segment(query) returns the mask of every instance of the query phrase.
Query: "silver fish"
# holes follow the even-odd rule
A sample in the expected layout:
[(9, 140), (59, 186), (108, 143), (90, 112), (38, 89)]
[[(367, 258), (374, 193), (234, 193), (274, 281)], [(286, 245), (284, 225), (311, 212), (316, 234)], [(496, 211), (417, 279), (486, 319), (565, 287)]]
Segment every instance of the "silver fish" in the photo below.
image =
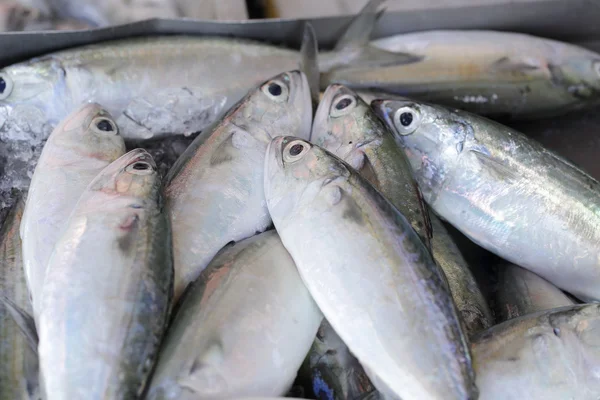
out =
[(450, 293), (438, 268), (427, 249), (406, 219), (378, 192), (346, 163), (319, 147), (301, 139), (289, 137), (277, 137), (269, 145), (265, 165), (265, 191), (268, 208), (281, 239), (294, 260), (308, 289), (326, 318), (360, 362), (378, 390), (387, 396), (406, 399), (475, 398), (477, 393), (467, 345)]
[(163, 346), (147, 398), (152, 400), (177, 398), (181, 400), (229, 398), (241, 396), (283, 396), (290, 387), (319, 327), (322, 315), (303, 283), (292, 260), (275, 231), (268, 231), (228, 247), (215, 258), (185, 293)]
[(332, 85), (326, 91), (316, 113), (311, 136), (311, 141), (331, 152), (350, 164), (354, 168), (387, 198), (408, 220), (412, 226), (425, 242), (430, 244), (434, 260), (442, 269), (448, 281), (453, 298), (469, 334), (490, 327), (492, 318), (488, 306), (464, 258), (443, 225), (434, 215), (430, 215), (418, 188), (410, 165), (405, 155), (395, 142), (393, 135), (363, 100), (355, 92), (341, 85)]
[(23, 255), (25, 272), (33, 303), (34, 313), (38, 314), (46, 267), (55, 245), (66, 225), (73, 208), (88, 185), (102, 169), (125, 153), (125, 146), (119, 130), (111, 116), (99, 104), (87, 104), (80, 107), (61, 122), (55, 129), (45, 145), (34, 173), (28, 195), (24, 214), (20, 229), (20, 233), (23, 243)]
[(372, 41), (368, 47), (392, 55), (412, 57), (413, 62), (393, 62), (377, 64), (377, 59), (356, 62), (331, 71), (322, 79), (326, 82), (346, 84), (356, 89), (372, 89), (437, 103), (495, 117), (532, 118), (557, 115), (600, 103), (600, 54), (574, 45), (518, 33), (486, 31), (429, 31), (396, 35)]
[(49, 262), (42, 298), (40, 320), (38, 328), (41, 375), (47, 400), (95, 398), (100, 399), (130, 399), (139, 398), (153, 365), (166, 324), (172, 292), (173, 272), (168, 219), (162, 209), (159, 177), (153, 160), (144, 150), (136, 149), (126, 154), (106, 167), (90, 184), (77, 204)]
[(586, 400), (596, 400), (600, 395), (600, 378), (597, 372), (600, 365), (600, 304), (570, 306), (536, 313), (512, 319), (478, 334), (473, 340), (472, 351), (481, 399), (497, 400), (561, 400), (565, 399)]
[[(33, 400), (38, 388), (38, 362), (36, 349), (23, 333), (21, 329), (13, 317), (10, 308), (5, 304), (0, 303), (0, 400)], [(30, 299), (23, 268), (20, 237), (18, 231), (24, 208), (24, 200), (20, 198), (11, 211), (0, 230), (0, 297), (4, 296), (25, 312), (32, 314)]]
[(179, 298), (186, 286), (195, 280), (221, 248), (231, 241), (238, 241), (266, 230), (271, 223), (264, 196), (263, 183), (263, 170), (265, 151), (271, 139), (282, 134), (292, 133), (308, 139), (312, 115), (310, 92), (305, 75), (297, 70), (278, 75), (252, 91), (242, 100), (219, 122), (196, 138), (172, 168), (167, 177), (165, 191), (168, 210), (173, 228), (173, 237), (175, 272), (175, 301)]
[(396, 134), (396, 138), (407, 154), (424, 197), (433, 210), (480, 246), (515, 264), (522, 266), (582, 299), (600, 299), (600, 249), (597, 244), (600, 240), (600, 184), (586, 173), (521, 133), (479, 116), (415, 101), (392, 101), (382, 100), (371, 103)]
[(496, 314), (500, 321), (503, 321), (528, 314), (576, 304), (571, 299), (555, 286), (549, 282), (533, 273), (514, 264), (506, 263), (503, 265), (498, 266), (499, 274), (497, 290), (495, 294)]

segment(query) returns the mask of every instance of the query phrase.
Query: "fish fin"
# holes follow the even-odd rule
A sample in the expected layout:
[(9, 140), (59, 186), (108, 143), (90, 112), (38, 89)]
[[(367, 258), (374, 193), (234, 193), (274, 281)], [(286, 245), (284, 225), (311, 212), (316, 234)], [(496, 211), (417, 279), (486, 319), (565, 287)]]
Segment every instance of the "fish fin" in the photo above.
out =
[(254, 141), (254, 137), (247, 131), (243, 128), (236, 126), (228, 137), (228, 138), (223, 141), (213, 153), (210, 160), (210, 166), (214, 167), (224, 163), (228, 163), (235, 159), (240, 157), (239, 150), (251, 146)]
[(38, 341), (38, 337), (33, 317), (4, 295), (0, 295), (0, 302), (6, 307), (14, 321), (20, 329), (23, 334), (26, 338), (32, 350), (37, 354)]
[(301, 64), (300, 68), (307, 78), (311, 93), (311, 97), (313, 104), (313, 109), (315, 112), (319, 101), (320, 72), (317, 61), (318, 57), (318, 43), (314, 29), (311, 24), (307, 22), (304, 27), (303, 37), (301, 49)]
[(502, 57), (493, 63), (491, 67), (493, 71), (504, 72), (508, 72), (528, 74), (534, 71), (543, 70), (542, 66), (534, 62), (534, 60), (525, 58), (521, 59), (515, 59), (507, 57)]
[(218, 366), (223, 362), (224, 356), (222, 344), (218, 341), (214, 341), (208, 345), (200, 355), (194, 359), (186, 374), (177, 379), (179, 385), (193, 391), (203, 391), (224, 384), (224, 380), (219, 370)]
[(376, 23), (383, 13), (384, 12), (377, 12), (377, 10), (384, 0), (369, 0), (365, 6), (361, 10), (353, 19), (343, 34), (334, 47), (334, 51), (343, 51), (349, 48), (358, 48), (365, 47), (368, 43)]
[(425, 202), (421, 191), (416, 181), (413, 181), (414, 186), (416, 191), (420, 209), (424, 224), (425, 238), (425, 243), (427, 247), (431, 252), (432, 249), (431, 244), (431, 240), (433, 237), (433, 228), (429, 212), (429, 208)]
[(370, 37), (379, 19), (383, 14), (384, 10), (378, 12), (377, 8), (382, 4), (384, 0), (370, 0), (351, 22), (344, 33), (336, 44), (332, 53), (333, 55), (329, 65), (324, 68), (325, 72), (338, 68), (368, 68), (383, 67), (389, 65), (407, 64), (421, 61), (423, 57), (407, 53), (393, 52), (371, 46), (369, 46)]
[(363, 177), (367, 180), (376, 188), (380, 188), (381, 185), (377, 177), (377, 173), (376, 173), (375, 169), (367, 156), (367, 155), (361, 152), (362, 158), (359, 165), (357, 169)]
[(515, 172), (505, 165), (498, 161), (490, 157), (489, 155), (477, 150), (469, 150), (485, 168), (487, 173), (493, 177), (498, 180), (504, 181), (517, 179)]

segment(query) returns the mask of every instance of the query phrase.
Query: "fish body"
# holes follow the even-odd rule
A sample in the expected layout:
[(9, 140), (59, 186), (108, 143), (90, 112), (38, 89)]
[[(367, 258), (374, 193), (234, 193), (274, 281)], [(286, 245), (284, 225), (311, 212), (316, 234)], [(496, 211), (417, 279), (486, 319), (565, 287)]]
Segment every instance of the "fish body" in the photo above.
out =
[(394, 131), (398, 142), (407, 154), (425, 200), (435, 212), (480, 246), (511, 262), (526, 268), (561, 288), (584, 300), (600, 299), (600, 250), (597, 245), (600, 238), (600, 184), (585, 172), (522, 134), (488, 119), (464, 112), (414, 101), (381, 100), (371, 103)]
[(458, 108), (494, 117), (529, 119), (563, 114), (569, 111), (597, 104), (600, 99), (600, 54), (574, 45), (518, 33), (487, 31), (440, 30), (396, 35), (372, 41), (369, 47), (382, 52), (413, 57), (413, 62), (392, 62), (375, 64), (378, 60), (366, 60), (363, 65), (359, 62), (332, 71), (322, 79), (326, 82), (345, 84), (357, 89), (373, 89)]
[(75, 205), (88, 185), (102, 169), (125, 153), (125, 146), (116, 124), (110, 115), (97, 104), (88, 104), (80, 107), (61, 122), (53, 132), (44, 147), (33, 176), (20, 229), (20, 234), (23, 244), (23, 257), (26, 276), (33, 303), (34, 311), (37, 315), (47, 265), (55, 244), (60, 236)]
[[(33, 400), (38, 388), (38, 363), (36, 351), (24, 335), (5, 304), (0, 303), (0, 400)], [(24, 208), (24, 201), (21, 197), (16, 203), (0, 230), (0, 295), (5, 296), (21, 309), (30, 314), (32, 313), (30, 300), (23, 268), (19, 227)]]
[(310, 94), (306, 78), (302, 72), (294, 71), (281, 74), (264, 83), (233, 107), (223, 119), (197, 137), (170, 170), (166, 180), (166, 203), (173, 229), (173, 238), (175, 270), (175, 300), (179, 298), (188, 284), (195, 280), (221, 248), (231, 241), (239, 241), (267, 229), (271, 223), (264, 198), (263, 179), (263, 168), (266, 149), (272, 137), (292, 132), (302, 137), (308, 138), (312, 116)]
[(396, 143), (393, 134), (377, 116), (367, 103), (353, 91), (341, 85), (331, 85), (325, 93), (316, 114), (311, 136), (311, 141), (341, 158), (353, 167), (388, 199), (407, 219), (425, 243), (429, 244), (435, 261), (442, 269), (448, 281), (452, 295), (469, 334), (491, 326), (491, 314), (484, 298), (464, 258), (441, 222), (434, 215), (430, 215), (428, 208), (423, 200), (406, 155)]
[(136, 149), (124, 155), (105, 168), (89, 185), (75, 208), (50, 260), (43, 291), (38, 331), (41, 374), (47, 399), (84, 399), (93, 398), (128, 399), (139, 398), (152, 369), (167, 321), (172, 291), (172, 261), (168, 220), (161, 207), (160, 182), (153, 159), (144, 150)]
[(116, 40), (61, 51), (7, 67), (1, 71), (4, 89), (0, 96), (0, 113), (4, 118), (4, 130), (18, 139), (20, 131), (24, 140), (40, 141), (46, 138), (50, 129), (82, 102), (99, 102), (114, 116), (117, 123), (127, 135), (126, 139), (145, 139), (158, 138), (173, 134), (189, 134), (201, 131), (241, 98), (254, 86), (272, 76), (298, 66), (298, 52), (250, 41), (214, 37), (165, 36)]
[(507, 263), (498, 267), (499, 269), (498, 287), (495, 295), (496, 309), (496, 315), (503, 321), (513, 318), (541, 311), (572, 305), (575, 303), (558, 288), (549, 282), (533, 273), (514, 264)]
[(306, 289), (293, 262), (275, 231), (271, 230), (225, 248), (190, 286), (181, 300), (181, 304), (164, 343), (147, 399), (176, 399), (230, 398), (240, 396), (283, 396), (290, 387), (319, 327), (322, 315)]
[(406, 399), (461, 398), (475, 398), (477, 394), (468, 349), (451, 296), (440, 271), (433, 261), (429, 252), (409, 223), (378, 191), (347, 164), (327, 151), (302, 139), (280, 136), (270, 143), (265, 164), (265, 191), (269, 211), (282, 241), (294, 260), (305, 284), (325, 317), (360, 362), (378, 390), (389, 396)]
[(600, 363), (600, 352), (598, 343), (600, 324), (600, 307), (597, 303), (585, 305), (574, 305), (540, 312), (512, 319), (480, 333), (473, 338), (472, 350), (477, 376), (477, 385), (480, 390), (480, 399), (491, 399), (514, 400), (527, 398), (534, 400), (573, 399), (578, 400), (597, 399), (600, 394), (600, 380), (596, 372)]

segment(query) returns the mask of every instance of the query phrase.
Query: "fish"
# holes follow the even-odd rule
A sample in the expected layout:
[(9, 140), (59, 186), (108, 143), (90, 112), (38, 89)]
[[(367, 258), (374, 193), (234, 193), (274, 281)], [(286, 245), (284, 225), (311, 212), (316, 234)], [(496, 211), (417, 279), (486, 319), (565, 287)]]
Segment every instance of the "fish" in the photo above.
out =
[[(38, 378), (38, 364), (37, 349), (23, 332), (19, 325), (15, 320), (11, 308), (3, 300), (0, 304), (0, 400), (26, 400), (37, 399), (39, 385)], [(31, 315), (32, 313), (30, 300), (22, 263), (21, 242), (19, 234), (19, 227), (24, 208), (24, 200), (21, 196), (9, 214), (0, 231), (0, 297), (5, 297), (15, 306)]]
[[(8, 66), (0, 70), (0, 140), (27, 140), (33, 144), (40, 143), (47, 138), (53, 128), (75, 108), (85, 101), (103, 104), (126, 134), (126, 140), (149, 140), (175, 135), (190, 135), (201, 131), (209, 126), (257, 85), (278, 74), (298, 68), (303, 61), (304, 52), (254, 41), (227, 37), (170, 35), (131, 38), (108, 41), (62, 50)], [(333, 51), (320, 53), (314, 69), (324, 70), (364, 57), (361, 51), (376, 22), (374, 10), (383, 0), (371, 0), (349, 25)], [(302, 46), (315, 39), (314, 34), (305, 33)]]
[(225, 247), (185, 292), (162, 348), (147, 398), (153, 400), (177, 398), (181, 400), (228, 398), (248, 396), (283, 396), (291, 387), (298, 370), (311, 345), (322, 318), (322, 314), (305, 287), (290, 256), (275, 231), (271, 230)]
[(315, 339), (299, 373), (299, 378), (305, 380), (312, 391), (312, 398), (321, 399), (363, 399), (368, 396), (373, 399), (381, 398), (363, 368), (327, 320), (322, 321)]
[(499, 275), (497, 289), (495, 295), (496, 311), (496, 315), (501, 321), (505, 321), (514, 318), (536, 312), (572, 305), (576, 303), (554, 285), (533, 273), (516, 265), (507, 263), (498, 266), (498, 273)]
[(480, 391), (480, 398), (493, 400), (540, 399), (548, 400), (557, 399), (597, 399), (600, 394), (600, 379), (596, 373), (600, 360), (600, 350), (598, 343), (600, 324), (600, 304), (585, 304), (562, 307), (530, 314), (509, 320), (480, 333), (473, 339), (472, 352), (477, 374), (477, 385)]
[(397, 142), (404, 150), (408, 157), (425, 200), (437, 214), (481, 247), (538, 275), (584, 301), (600, 300), (600, 248), (596, 245), (600, 239), (600, 184), (581, 169), (521, 133), (486, 118), (458, 110), (451, 110), (440, 106), (414, 101), (375, 100), (370, 104), (394, 132)]
[(266, 149), (272, 137), (290, 133), (308, 139), (312, 120), (312, 110), (310, 92), (306, 76), (302, 72), (295, 70), (275, 76), (252, 91), (228, 112), (223, 119), (197, 137), (175, 163), (166, 177), (165, 186), (166, 205), (173, 229), (174, 266), (175, 270), (175, 302), (180, 297), (187, 285), (195, 280), (212, 259), (227, 243), (239, 241), (264, 231), (271, 225), (271, 219), (267, 210), (263, 186), (263, 168)]
[(302, 139), (287, 136), (274, 138), (269, 145), (265, 162), (265, 193), (269, 212), (284, 245), (292, 257), (308, 290), (330, 324), (360, 363), (376, 388), (386, 397), (409, 399), (458, 398), (465, 399), (478, 397), (468, 346), (457, 313), (442, 274), (425, 245), (404, 216), (348, 164), (320, 147)]
[(46, 268), (54, 247), (60, 236), (75, 205), (88, 185), (102, 169), (125, 153), (125, 145), (119, 128), (109, 113), (96, 103), (91, 103), (79, 107), (58, 125), (44, 146), (33, 175), (20, 228), (20, 236), (22, 240), (24, 268), (29, 290), (32, 298), (34, 315), (37, 317)]
[(173, 274), (170, 230), (161, 195), (161, 181), (152, 158), (144, 149), (134, 149), (108, 165), (88, 186), (75, 207), (50, 259), (43, 290), (38, 328), (39, 344), (40, 375), (47, 400), (89, 398), (132, 399), (140, 397), (153, 367), (168, 320), (173, 290)]
[(557, 116), (575, 110), (600, 104), (600, 54), (575, 45), (519, 33), (477, 30), (435, 30), (395, 35), (375, 40), (367, 46), (378, 51), (413, 58), (412, 62), (403, 61), (373, 64), (372, 60), (357, 62), (327, 71), (322, 78), (323, 84), (340, 83), (358, 90), (375, 90), (457, 108), (495, 118), (508, 119), (534, 119)]
[(460, 251), (442, 224), (435, 215), (431, 215), (423, 200), (406, 155), (396, 143), (394, 136), (365, 101), (355, 92), (342, 85), (331, 85), (326, 91), (316, 113), (311, 135), (311, 141), (346, 161), (387, 198), (408, 220), (424, 242), (430, 246), (434, 260), (441, 268), (450, 286), (451, 293), (469, 335), (491, 326), (492, 317), (488, 306), (469, 268)]

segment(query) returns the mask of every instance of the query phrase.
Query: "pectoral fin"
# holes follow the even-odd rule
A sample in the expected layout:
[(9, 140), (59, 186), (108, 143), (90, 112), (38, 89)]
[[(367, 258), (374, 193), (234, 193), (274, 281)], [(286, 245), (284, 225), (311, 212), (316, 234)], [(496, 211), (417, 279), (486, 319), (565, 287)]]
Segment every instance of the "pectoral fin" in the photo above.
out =
[(474, 155), (477, 159), (481, 165), (484, 170), (491, 176), (500, 181), (504, 181), (515, 180), (518, 178), (515, 172), (510, 168), (504, 164), (497, 160), (482, 152), (475, 150), (470, 150), (470, 153)]

